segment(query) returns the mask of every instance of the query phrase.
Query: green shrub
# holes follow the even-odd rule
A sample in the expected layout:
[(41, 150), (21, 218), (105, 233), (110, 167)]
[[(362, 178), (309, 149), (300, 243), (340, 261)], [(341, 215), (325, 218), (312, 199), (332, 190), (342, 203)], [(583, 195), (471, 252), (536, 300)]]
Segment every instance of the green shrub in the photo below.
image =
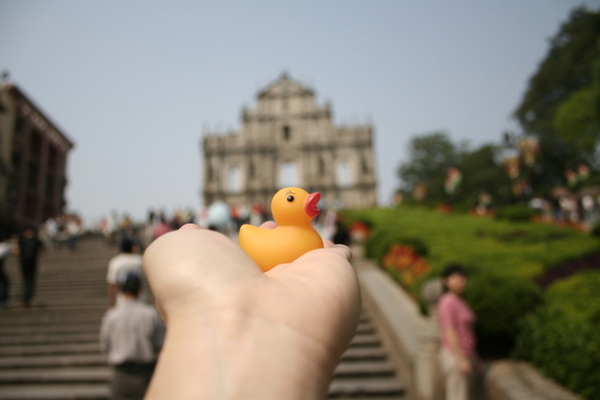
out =
[(476, 316), (476, 329), (479, 353), (485, 358), (498, 358), (508, 356), (513, 348), (518, 331), (518, 320), (541, 304), (542, 296), (540, 289), (531, 280), (513, 275), (499, 274), (488, 270), (476, 269), (471, 269), (465, 298), (472, 308)]
[(372, 259), (380, 260), (387, 250), (389, 246), (390, 242), (389, 238), (390, 232), (386, 230), (380, 229), (374, 229), (371, 233), (368, 239), (365, 244), (365, 256)]
[(591, 233), (593, 236), (600, 237), (600, 222), (597, 222), (592, 229)]
[(574, 392), (589, 400), (600, 400), (600, 335), (598, 331), (599, 321), (592, 322), (582, 314), (569, 312), (564, 308), (554, 304), (542, 308), (537, 312), (524, 318), (521, 325), (521, 333), (518, 338), (514, 356), (528, 360), (547, 376)]
[(496, 210), (496, 218), (501, 219), (517, 222), (523, 222), (530, 221), (537, 212), (526, 204), (517, 204), (515, 205), (509, 205), (501, 207)]
[(546, 298), (549, 303), (558, 305), (562, 308), (570, 312), (581, 314), (589, 319), (600, 317), (600, 302), (599, 298), (600, 290), (600, 270), (582, 270), (564, 279), (558, 281), (553, 284), (547, 289)]
[(374, 259), (380, 262), (387, 252), (392, 244), (403, 244), (411, 246), (416, 254), (422, 256), (426, 256), (429, 251), (427, 244), (422, 240), (416, 237), (411, 237), (403, 233), (397, 231), (385, 229), (375, 229), (371, 234), (365, 245), (365, 253), (366, 257)]
[(600, 303), (597, 298), (600, 291), (600, 270), (585, 270), (577, 273), (552, 285), (545, 294), (546, 305), (526, 317), (521, 321), (519, 334), (513, 355), (530, 361), (548, 376), (573, 391), (590, 400), (600, 400), (600, 315)]

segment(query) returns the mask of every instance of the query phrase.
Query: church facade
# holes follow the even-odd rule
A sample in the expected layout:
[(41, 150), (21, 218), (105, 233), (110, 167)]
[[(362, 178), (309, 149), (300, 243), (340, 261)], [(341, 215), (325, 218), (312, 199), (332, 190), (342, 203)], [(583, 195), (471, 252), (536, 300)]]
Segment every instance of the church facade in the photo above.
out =
[(225, 134), (209, 133), (203, 137), (202, 144), (204, 159), (204, 201), (207, 206), (220, 199), (233, 206), (247, 206), (258, 204), (269, 207), (272, 196), (280, 189), (287, 186), (298, 186), (310, 192), (320, 192), (326, 205), (350, 208), (370, 207), (377, 205), (376, 190), (375, 163), (373, 149), (373, 129), (372, 125), (337, 126), (333, 124), (330, 104), (319, 105), (311, 88), (292, 80), (285, 74), (258, 93), (255, 108), (242, 110), (240, 131)]

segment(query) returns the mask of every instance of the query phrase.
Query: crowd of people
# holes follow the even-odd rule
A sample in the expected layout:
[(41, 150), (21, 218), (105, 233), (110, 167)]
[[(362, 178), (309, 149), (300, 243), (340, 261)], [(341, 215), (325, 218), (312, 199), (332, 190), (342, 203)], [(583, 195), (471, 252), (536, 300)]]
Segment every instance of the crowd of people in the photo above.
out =
[(542, 220), (559, 224), (577, 225), (581, 226), (583, 230), (589, 230), (600, 221), (600, 188), (595, 192), (584, 193), (581, 195), (576, 195), (564, 188), (558, 188), (552, 195), (550, 199), (548, 199), (538, 196), (533, 197), (528, 204), (536, 211)]

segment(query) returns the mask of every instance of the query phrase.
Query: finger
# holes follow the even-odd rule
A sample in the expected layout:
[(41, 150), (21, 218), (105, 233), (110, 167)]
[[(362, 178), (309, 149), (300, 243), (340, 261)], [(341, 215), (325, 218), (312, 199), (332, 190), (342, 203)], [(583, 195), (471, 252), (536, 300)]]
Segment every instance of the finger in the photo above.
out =
[(334, 249), (334, 250), (342, 252), (345, 257), (346, 257), (347, 261), (351, 261), (353, 255), (352, 251), (348, 246), (340, 244), (331, 244), (333, 245), (327, 248), (330, 249)]
[(287, 275), (298, 275), (312, 279), (319, 280), (325, 275), (334, 275), (338, 274), (345, 275), (349, 274), (354, 275), (353, 269), (349, 262), (352, 257), (352, 252), (347, 246), (341, 245), (334, 245), (327, 248), (313, 250), (306, 253), (291, 263), (278, 265), (264, 274), (274, 277), (280, 274)]
[[(246, 254), (233, 242), (228, 238), (216, 232), (199, 228), (190, 225), (182, 229), (165, 234), (153, 241), (144, 254), (144, 269), (151, 284), (159, 282), (164, 286), (169, 282), (174, 285), (179, 284), (187, 287), (192, 283), (200, 287), (207, 287), (214, 286), (221, 282), (231, 281), (254, 275), (261, 274), (260, 270)], [(177, 269), (177, 274), (173, 275), (173, 269)]]
[(277, 227), (277, 224), (273, 221), (266, 221), (260, 225), (260, 228), (271, 229), (273, 229)]
[(181, 228), (180, 226), (179, 230), (189, 230), (198, 229), (202, 229), (201, 227), (195, 224), (190, 223), (186, 223), (188, 224), (184, 224)]

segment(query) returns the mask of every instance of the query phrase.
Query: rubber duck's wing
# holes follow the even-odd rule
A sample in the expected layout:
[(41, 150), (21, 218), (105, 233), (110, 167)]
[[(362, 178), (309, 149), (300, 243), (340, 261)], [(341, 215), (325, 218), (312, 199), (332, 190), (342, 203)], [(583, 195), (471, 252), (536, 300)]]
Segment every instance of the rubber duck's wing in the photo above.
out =
[(246, 224), (240, 228), (238, 240), (241, 247), (253, 258), (255, 254), (263, 252), (271, 246), (275, 235), (273, 229), (262, 228)]

